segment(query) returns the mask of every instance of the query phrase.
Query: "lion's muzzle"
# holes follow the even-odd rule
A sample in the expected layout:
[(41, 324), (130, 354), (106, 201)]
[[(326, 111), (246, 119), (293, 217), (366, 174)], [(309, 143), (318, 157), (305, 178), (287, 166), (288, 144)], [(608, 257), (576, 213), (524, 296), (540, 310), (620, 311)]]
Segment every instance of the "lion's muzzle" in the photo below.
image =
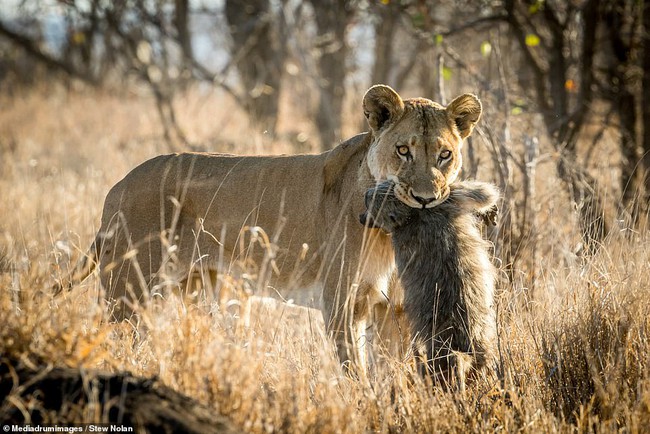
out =
[(443, 202), (448, 198), (450, 191), (448, 186), (446, 185), (440, 188), (433, 189), (432, 191), (422, 192), (416, 191), (411, 187), (407, 187), (401, 184), (397, 184), (395, 187), (395, 196), (402, 202), (412, 208), (418, 208), (422, 209), (435, 207)]
[(435, 201), (439, 199), (441, 195), (437, 190), (429, 195), (421, 195), (414, 192), (412, 188), (409, 188), (408, 191), (409, 196), (422, 206), (423, 209)]

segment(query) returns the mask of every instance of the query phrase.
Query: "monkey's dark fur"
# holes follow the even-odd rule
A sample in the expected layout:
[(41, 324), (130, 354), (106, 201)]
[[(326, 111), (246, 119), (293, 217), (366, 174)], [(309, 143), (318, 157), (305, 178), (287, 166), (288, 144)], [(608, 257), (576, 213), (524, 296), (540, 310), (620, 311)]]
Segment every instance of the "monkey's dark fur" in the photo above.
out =
[(449, 381), (455, 375), (461, 388), (465, 387), (466, 376), (473, 370), (480, 370), (493, 362), (496, 327), (493, 299), (496, 271), (489, 257), (489, 243), (483, 239), (478, 228), (479, 215), (494, 219), (499, 192), (492, 184), (474, 181), (458, 182), (451, 185), (449, 198), (438, 206), (428, 209), (411, 208), (396, 198), (392, 192), (393, 182), (387, 181), (367, 191), (365, 199), (367, 210), (360, 217), (361, 223), (373, 227), (380, 227), (391, 234), (399, 275), (405, 292), (404, 311), (411, 325), (416, 353), (426, 357), (426, 370)]

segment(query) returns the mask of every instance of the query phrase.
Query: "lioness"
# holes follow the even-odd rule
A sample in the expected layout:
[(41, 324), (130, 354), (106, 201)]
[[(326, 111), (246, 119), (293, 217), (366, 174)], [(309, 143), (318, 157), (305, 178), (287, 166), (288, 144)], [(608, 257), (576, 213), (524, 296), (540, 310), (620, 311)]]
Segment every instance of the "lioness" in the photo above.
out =
[[(387, 291), (389, 279), (394, 271), (394, 261), (389, 236), (377, 230), (366, 230), (357, 220), (364, 207), (364, 192), (377, 182), (389, 179), (396, 183), (396, 197), (411, 207), (434, 207), (445, 199), (460, 170), (462, 140), (470, 134), (481, 113), (481, 104), (475, 95), (462, 94), (445, 107), (424, 98), (402, 99), (391, 87), (376, 84), (363, 97), (363, 110), (371, 131), (360, 134), (319, 155), (269, 156), (243, 156), (203, 153), (184, 153), (158, 156), (136, 167), (112, 188), (106, 198), (99, 232), (88, 254), (71, 279), (72, 283), (85, 278), (99, 262), (102, 284), (111, 300), (131, 300), (142, 297), (173, 269), (179, 279), (196, 270), (221, 271), (246, 256), (260, 263), (264, 255), (261, 249), (250, 250), (242, 240), (244, 227), (260, 227), (269, 235), (282, 228), (275, 242), (273, 279), (269, 283), (279, 290), (289, 286), (299, 290), (315, 284), (321, 289), (323, 315), (328, 331), (335, 340), (341, 361), (355, 360), (362, 366), (366, 363), (358, 344), (363, 336), (370, 306), (387, 303), (391, 296)], [(119, 318), (131, 314), (128, 304), (118, 302), (114, 316)]]

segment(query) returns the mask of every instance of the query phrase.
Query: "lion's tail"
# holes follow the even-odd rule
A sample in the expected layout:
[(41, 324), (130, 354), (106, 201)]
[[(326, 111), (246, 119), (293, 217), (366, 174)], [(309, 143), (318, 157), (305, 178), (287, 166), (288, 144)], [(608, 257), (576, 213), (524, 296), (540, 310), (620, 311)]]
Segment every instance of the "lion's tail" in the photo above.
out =
[(88, 277), (96, 268), (98, 264), (98, 260), (99, 256), (98, 252), (102, 250), (100, 244), (101, 240), (98, 236), (90, 247), (88, 251), (77, 263), (72, 271), (66, 277), (52, 285), (53, 295), (56, 296), (65, 290), (68, 291), (72, 289), (72, 287), (80, 283)]

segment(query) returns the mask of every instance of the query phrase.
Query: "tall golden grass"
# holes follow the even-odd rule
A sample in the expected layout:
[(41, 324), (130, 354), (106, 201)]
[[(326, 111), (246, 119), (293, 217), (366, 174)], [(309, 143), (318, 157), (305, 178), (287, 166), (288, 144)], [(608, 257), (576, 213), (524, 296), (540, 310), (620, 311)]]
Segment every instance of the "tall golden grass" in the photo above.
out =
[[(140, 161), (167, 151), (151, 100), (137, 95), (110, 95), (100, 92), (72, 92), (53, 87), (1, 98), (0, 127), (0, 325), (0, 357), (36, 357), (57, 366), (130, 372), (144, 376), (158, 376), (164, 383), (225, 415), (246, 432), (556, 432), (647, 431), (650, 426), (650, 377), (648, 332), (650, 328), (650, 238), (647, 233), (613, 232), (593, 257), (577, 259), (566, 252), (567, 234), (575, 234), (571, 206), (559, 195), (542, 195), (546, 213), (539, 220), (550, 228), (538, 242), (542, 255), (533, 290), (524, 286), (525, 279), (502, 280), (497, 297), (499, 378), (476, 382), (464, 392), (439, 390), (417, 375), (410, 362), (376, 352), (378, 361), (367, 382), (346, 377), (325, 334), (319, 311), (257, 305), (251, 310), (247, 328), (236, 316), (242, 309), (200, 309), (175, 299), (142, 312), (146, 333), (127, 324), (110, 324), (100, 302), (101, 287), (95, 275), (56, 299), (49, 288), (89, 246), (98, 225), (103, 198), (110, 187)], [(205, 144), (210, 150), (248, 153), (293, 151), (288, 143), (254, 135), (234, 105), (221, 95), (193, 92), (176, 102), (181, 123), (192, 141)], [(100, 421), (104, 413), (90, 403), (79, 411), (50, 415), (56, 422)], [(38, 403), (10, 401), (27, 409)], [(296, 131), (309, 128), (283, 120)]]

